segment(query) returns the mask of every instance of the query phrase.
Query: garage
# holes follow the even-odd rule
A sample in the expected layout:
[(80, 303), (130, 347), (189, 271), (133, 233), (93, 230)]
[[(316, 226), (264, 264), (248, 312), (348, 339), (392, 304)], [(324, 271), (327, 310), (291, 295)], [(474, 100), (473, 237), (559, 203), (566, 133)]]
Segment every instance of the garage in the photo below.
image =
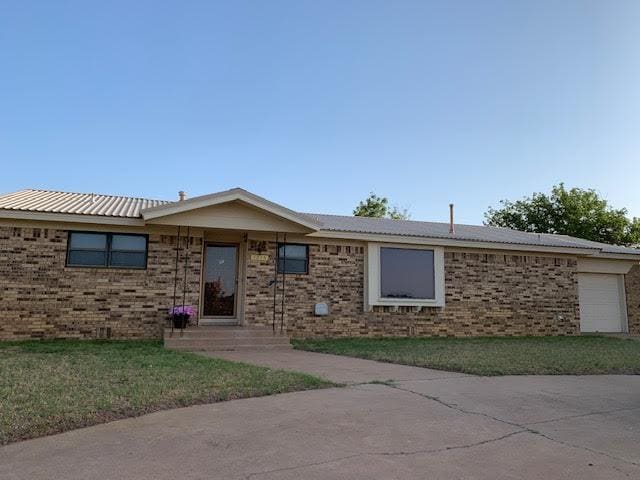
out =
[(624, 275), (603, 273), (578, 273), (579, 293), (580, 321), (581, 332), (626, 332), (626, 307), (624, 295)]

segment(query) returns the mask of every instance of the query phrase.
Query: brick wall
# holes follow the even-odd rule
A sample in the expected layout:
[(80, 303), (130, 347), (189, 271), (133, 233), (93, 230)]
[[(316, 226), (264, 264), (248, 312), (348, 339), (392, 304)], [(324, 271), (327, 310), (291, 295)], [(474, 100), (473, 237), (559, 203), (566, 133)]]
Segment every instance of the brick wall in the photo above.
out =
[[(161, 338), (163, 327), (167, 321), (167, 310), (173, 305), (176, 236), (149, 235), (148, 266), (146, 270), (65, 267), (67, 231), (37, 228), (0, 227), (0, 339), (49, 338), (53, 337), (74, 338), (95, 338), (101, 327), (103, 335), (109, 327), (113, 338)], [(188, 288), (187, 304), (198, 306), (201, 257), (201, 239), (191, 238), (189, 267), (187, 272)], [(180, 257), (179, 290), (181, 294), (184, 277), (184, 257)]]
[(635, 265), (625, 277), (625, 285), (627, 305), (627, 309), (629, 333), (634, 334), (640, 334), (640, 265)]
[[(284, 320), (288, 331), (293, 337), (411, 335), (543, 335), (574, 334), (579, 331), (577, 299), (576, 260), (569, 258), (445, 252), (446, 308), (426, 308), (419, 313), (406, 306), (393, 313), (389, 307), (376, 307), (370, 312), (363, 311), (365, 248), (361, 245), (310, 245), (310, 271), (308, 275), (287, 275)], [(95, 338), (99, 329), (110, 328), (113, 338), (160, 338), (173, 297), (176, 236), (150, 235), (147, 270), (81, 268), (65, 267), (67, 236), (65, 231), (48, 229), (0, 227), (0, 339), (45, 338)], [(273, 318), (273, 286), (269, 285), (274, 276), (273, 243), (249, 241), (249, 253), (269, 253), (269, 260), (247, 260), (245, 320), (252, 325), (270, 326)], [(202, 245), (200, 239), (192, 239), (188, 272), (188, 304), (198, 306)], [(627, 276), (628, 297), (635, 310), (630, 306), (630, 324), (640, 328), (640, 299), (629, 292), (639, 292), (640, 274), (635, 267), (636, 277)], [(318, 302), (327, 302), (331, 311), (328, 317), (313, 316), (313, 305)], [(178, 279), (180, 293), (184, 274), (184, 258), (181, 253)], [(281, 297), (277, 295), (277, 322), (280, 318)]]
[[(576, 334), (579, 330), (576, 259), (516, 255), (445, 252), (445, 308), (428, 308), (416, 313), (409, 307), (402, 307), (395, 313), (388, 307), (375, 307), (373, 312), (365, 312), (363, 307), (364, 289), (364, 247), (357, 245), (346, 246), (323, 244), (310, 246), (309, 275), (286, 275), (285, 325), (292, 337), (414, 335), (553, 335)], [(270, 261), (249, 261), (247, 267), (247, 299), (245, 316), (247, 323), (255, 325), (271, 325), (273, 313), (273, 288), (268, 285), (274, 275), (273, 254), (275, 246), (271, 243), (250, 241), (249, 253), (270, 253)], [(312, 314), (315, 302), (328, 302), (330, 310), (330, 316), (317, 317)], [(278, 293), (276, 318), (279, 324), (281, 297)]]

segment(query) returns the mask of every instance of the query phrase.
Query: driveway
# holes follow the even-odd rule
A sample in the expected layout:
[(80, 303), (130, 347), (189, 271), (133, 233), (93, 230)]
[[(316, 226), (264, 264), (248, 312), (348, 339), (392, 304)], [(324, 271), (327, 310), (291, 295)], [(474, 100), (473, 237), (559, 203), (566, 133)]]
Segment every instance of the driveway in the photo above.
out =
[[(640, 478), (640, 376), (478, 377), (299, 351), (268, 352), (231, 352), (219, 356), (260, 364), (310, 372), (350, 385), (346, 387), (294, 393), (165, 411), (16, 444), (0, 448), (0, 478), (5, 479), (257, 479), (573, 479), (603, 479)], [(364, 383), (372, 381), (393, 381), (389, 385)]]

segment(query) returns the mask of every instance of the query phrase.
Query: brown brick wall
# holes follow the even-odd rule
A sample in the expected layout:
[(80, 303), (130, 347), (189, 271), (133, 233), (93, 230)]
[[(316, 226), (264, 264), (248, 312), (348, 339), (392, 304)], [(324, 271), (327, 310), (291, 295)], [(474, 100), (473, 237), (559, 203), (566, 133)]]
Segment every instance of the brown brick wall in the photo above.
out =
[(625, 285), (627, 305), (627, 309), (629, 333), (634, 334), (640, 334), (640, 265), (635, 265), (625, 277)]
[[(0, 339), (49, 338), (53, 337), (74, 338), (95, 338), (99, 328), (110, 328), (113, 338), (161, 338), (163, 325), (167, 322), (167, 310), (173, 305), (173, 296), (176, 236), (149, 235), (148, 266), (145, 270), (65, 267), (67, 231), (38, 228), (0, 227)], [(189, 293), (186, 302), (197, 307), (201, 264), (201, 239), (192, 238), (187, 276)], [(184, 273), (184, 257), (180, 258), (179, 291), (182, 292)]]
[[(402, 307), (395, 313), (388, 307), (375, 307), (373, 312), (365, 312), (363, 306), (364, 248), (357, 245), (346, 246), (323, 244), (310, 246), (310, 270), (308, 275), (286, 275), (285, 324), (292, 337), (414, 335), (561, 335), (579, 333), (576, 259), (518, 255), (445, 252), (445, 308), (428, 308), (416, 313), (409, 307)], [(275, 245), (251, 241), (248, 253), (270, 253), (270, 261), (249, 261), (247, 265), (247, 299), (245, 318), (248, 323), (256, 325), (271, 325), (273, 313), (273, 289), (268, 284), (275, 274), (272, 256)], [(328, 302), (330, 310), (330, 316), (317, 317), (312, 314), (315, 302)], [(277, 320), (279, 324), (281, 298), (277, 296)]]
[[(389, 307), (377, 307), (371, 312), (364, 312), (364, 246), (322, 244), (310, 246), (310, 271), (308, 275), (287, 275), (284, 319), (289, 333), (295, 337), (401, 335), (541, 335), (574, 334), (579, 331), (577, 299), (576, 260), (569, 258), (445, 252), (446, 308), (426, 308), (419, 313), (405, 307), (394, 313)], [(100, 328), (110, 328), (113, 338), (160, 338), (173, 297), (176, 237), (153, 234), (149, 237), (148, 269), (144, 270), (65, 267), (67, 232), (60, 230), (0, 226), (0, 339), (43, 338), (94, 338)], [(247, 266), (245, 318), (248, 324), (271, 326), (273, 314), (273, 261), (274, 244), (250, 241)], [(193, 238), (190, 250), (187, 303), (198, 306), (202, 247), (201, 240)], [(316, 302), (328, 302), (330, 309), (329, 317), (317, 317), (312, 314)], [(251, 260), (251, 253), (269, 253), (269, 261)], [(184, 273), (184, 258), (181, 253), (179, 275), (179, 293)], [(640, 325), (638, 313), (633, 319), (630, 306), (630, 324)], [(640, 312), (640, 300), (628, 294), (630, 303), (635, 298), (636, 312)], [(277, 319), (279, 323), (281, 298), (277, 296)]]

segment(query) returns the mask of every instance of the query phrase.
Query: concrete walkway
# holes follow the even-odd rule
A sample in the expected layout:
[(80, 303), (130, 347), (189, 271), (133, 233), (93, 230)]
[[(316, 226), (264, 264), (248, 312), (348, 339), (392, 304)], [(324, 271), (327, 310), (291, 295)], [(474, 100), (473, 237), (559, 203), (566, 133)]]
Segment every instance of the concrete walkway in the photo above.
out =
[[(25, 442), (0, 448), (0, 478), (5, 479), (329, 479), (605, 479), (640, 478), (640, 376), (477, 377), (297, 351), (275, 351), (266, 353), (247, 352), (223, 354), (226, 358), (314, 373), (339, 382), (350, 383), (349, 387), (294, 393), (171, 410)], [(374, 380), (394, 380), (392, 385), (362, 384)]]
[(290, 349), (274, 350), (235, 351), (221, 352), (203, 352), (204, 355), (254, 364), (267, 367), (308, 373), (341, 384), (352, 384), (393, 381), (397, 382), (413, 380), (428, 380), (467, 376), (463, 374), (366, 360), (342, 356), (316, 353)]

